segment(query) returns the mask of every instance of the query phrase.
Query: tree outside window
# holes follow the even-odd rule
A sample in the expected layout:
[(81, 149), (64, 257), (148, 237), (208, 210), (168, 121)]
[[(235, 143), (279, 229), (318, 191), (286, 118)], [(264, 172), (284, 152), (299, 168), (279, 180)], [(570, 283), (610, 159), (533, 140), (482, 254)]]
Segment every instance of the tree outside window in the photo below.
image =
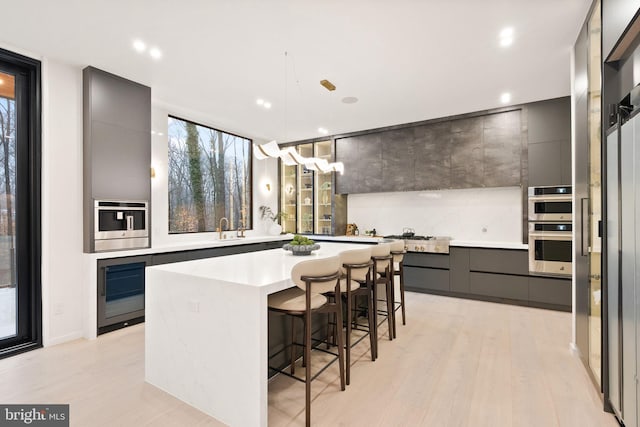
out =
[(211, 232), (216, 230), (222, 216), (229, 220), (229, 229), (251, 228), (251, 207), (252, 203), (251, 170), (252, 140), (175, 117), (169, 116), (168, 123), (168, 145), (169, 233)]

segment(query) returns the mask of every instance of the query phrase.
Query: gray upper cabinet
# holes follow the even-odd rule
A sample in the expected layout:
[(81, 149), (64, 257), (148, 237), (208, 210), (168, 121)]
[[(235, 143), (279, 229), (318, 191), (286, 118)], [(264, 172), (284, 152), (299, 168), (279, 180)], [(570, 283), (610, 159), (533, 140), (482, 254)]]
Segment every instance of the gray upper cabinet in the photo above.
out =
[(569, 97), (555, 99), (528, 104), (528, 186), (571, 185), (571, 106)]
[(483, 139), (482, 143), (483, 153), (483, 164), (484, 168), (482, 180), (484, 187), (493, 187), (516, 186), (521, 183), (521, 162), (523, 139), (520, 110), (483, 116)]
[[(396, 191), (409, 191), (414, 189), (414, 178), (412, 174), (408, 173), (404, 173), (401, 171), (413, 171), (415, 166), (414, 148), (413, 139), (414, 141), (413, 129), (409, 128), (404, 128), (380, 133), (380, 145), (382, 164), (382, 179), (377, 191), (387, 192)], [(402, 147), (402, 149), (393, 149), (392, 147)]]
[(449, 122), (445, 122), (411, 128), (413, 135), (410, 152), (414, 160), (414, 168), (406, 170), (409, 176), (413, 169), (413, 184), (414, 190), (450, 188), (452, 185), (451, 179), (452, 173), (452, 141), (451, 126)]
[(470, 188), (482, 186), (484, 170), (483, 159), (483, 148), (482, 144), (483, 132), (483, 119), (479, 117), (477, 118), (462, 119), (452, 122), (451, 128), (450, 149), (451, 155), (450, 188)]
[(84, 252), (93, 252), (94, 208), (94, 199), (125, 200), (141, 200), (148, 201), (150, 210), (151, 188), (150, 168), (151, 164), (151, 88), (92, 67), (88, 67), (83, 70), (83, 132), (84, 144), (83, 148), (84, 180)]
[(345, 173), (337, 178), (337, 193), (361, 193), (505, 186), (516, 186), (521, 184), (522, 145), (524, 140), (521, 123), (521, 110), (510, 111), (449, 120), (443, 120), (337, 139), (336, 144), (336, 160), (345, 163)]

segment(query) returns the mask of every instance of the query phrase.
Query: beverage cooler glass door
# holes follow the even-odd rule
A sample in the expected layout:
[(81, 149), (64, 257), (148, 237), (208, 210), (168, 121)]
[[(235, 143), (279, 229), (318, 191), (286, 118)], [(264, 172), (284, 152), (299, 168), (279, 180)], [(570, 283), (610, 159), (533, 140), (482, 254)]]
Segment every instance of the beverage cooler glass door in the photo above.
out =
[(145, 262), (136, 262), (132, 263), (111, 265), (102, 268), (102, 276), (99, 291), (98, 328), (144, 316), (145, 282)]

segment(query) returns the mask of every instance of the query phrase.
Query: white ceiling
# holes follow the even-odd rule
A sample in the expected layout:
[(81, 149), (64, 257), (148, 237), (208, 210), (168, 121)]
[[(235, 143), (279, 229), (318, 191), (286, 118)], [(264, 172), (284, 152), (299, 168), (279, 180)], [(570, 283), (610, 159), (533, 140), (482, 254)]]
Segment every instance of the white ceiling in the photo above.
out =
[[(570, 95), (570, 52), (591, 0), (353, 0), (349, 1), (205, 0), (22, 0), (3, 3), (0, 45), (15, 47), (80, 67), (90, 65), (151, 86), (153, 101), (194, 111), (210, 125), (250, 137), (286, 141), (318, 137), (317, 128), (321, 126), (336, 134), (498, 107), (501, 92), (511, 92), (513, 104)], [(164, 55), (159, 62), (133, 51), (132, 42), (136, 37), (160, 48)], [(514, 28), (516, 42), (507, 49), (499, 47), (499, 32), (508, 25)], [(330, 93), (318, 83), (326, 77), (338, 87)], [(255, 105), (258, 97), (272, 102), (271, 111)], [(359, 103), (348, 105), (340, 102), (344, 96), (357, 96)]]

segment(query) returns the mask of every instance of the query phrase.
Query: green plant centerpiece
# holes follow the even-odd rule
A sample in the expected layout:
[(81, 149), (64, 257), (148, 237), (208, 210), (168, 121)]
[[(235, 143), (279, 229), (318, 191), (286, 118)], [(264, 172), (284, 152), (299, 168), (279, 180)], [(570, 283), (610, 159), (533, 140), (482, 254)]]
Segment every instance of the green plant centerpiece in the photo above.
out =
[(294, 235), (293, 240), (283, 246), (283, 249), (291, 251), (293, 255), (298, 256), (310, 255), (312, 251), (320, 248), (320, 245), (317, 244), (312, 240), (304, 236), (298, 235)]

